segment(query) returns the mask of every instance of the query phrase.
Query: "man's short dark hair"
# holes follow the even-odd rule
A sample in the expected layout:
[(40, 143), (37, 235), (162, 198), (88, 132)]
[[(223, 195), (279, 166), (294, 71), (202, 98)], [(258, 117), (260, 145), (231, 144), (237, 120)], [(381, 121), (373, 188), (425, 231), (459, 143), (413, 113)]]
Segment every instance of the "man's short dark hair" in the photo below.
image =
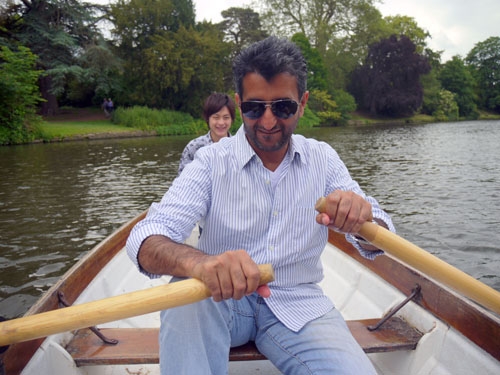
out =
[(300, 99), (307, 89), (307, 66), (306, 61), (299, 47), (291, 41), (272, 36), (255, 43), (243, 50), (234, 60), (233, 65), (233, 75), (236, 91), (241, 98), (243, 94), (242, 82), (246, 74), (253, 72), (258, 73), (268, 81), (278, 74), (283, 73), (287, 73), (292, 76), (296, 77), (299, 97)]

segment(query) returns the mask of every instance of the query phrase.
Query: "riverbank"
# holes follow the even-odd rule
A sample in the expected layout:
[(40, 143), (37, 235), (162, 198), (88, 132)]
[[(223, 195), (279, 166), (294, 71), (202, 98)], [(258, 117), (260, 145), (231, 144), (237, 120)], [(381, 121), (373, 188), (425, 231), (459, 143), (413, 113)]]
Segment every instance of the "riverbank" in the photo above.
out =
[(106, 116), (103, 111), (98, 108), (62, 108), (59, 114), (43, 118), (44, 122), (41, 126), (45, 138), (37, 140), (34, 143), (86, 140), (117, 138), (144, 137), (153, 136), (157, 135), (155, 131), (147, 131), (114, 124)]
[[(157, 136), (156, 131), (145, 131), (115, 124), (112, 123), (99, 108), (63, 108), (58, 115), (43, 118), (44, 122), (41, 127), (45, 135), (45, 139), (39, 139), (34, 143), (90, 140), (117, 138), (146, 137)], [(381, 124), (391, 124), (395, 125), (414, 124), (422, 124), (435, 122), (435, 119), (431, 116), (421, 114), (405, 118), (394, 119), (394, 118), (371, 116), (367, 114), (359, 112), (352, 113), (352, 118), (348, 121), (347, 126), (369, 126)], [(479, 120), (487, 120), (500, 119), (500, 114), (481, 112)]]

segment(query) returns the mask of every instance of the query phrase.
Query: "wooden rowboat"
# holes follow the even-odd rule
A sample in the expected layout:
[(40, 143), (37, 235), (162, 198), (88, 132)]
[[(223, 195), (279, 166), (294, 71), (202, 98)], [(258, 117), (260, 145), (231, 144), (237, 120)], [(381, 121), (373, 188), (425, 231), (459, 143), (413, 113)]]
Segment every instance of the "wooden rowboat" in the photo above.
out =
[[(492, 375), (500, 374), (500, 318), (497, 313), (484, 308), (389, 255), (380, 256), (374, 261), (365, 260), (341, 235), (331, 232), (322, 258), (326, 275), (322, 286), (344, 316), (353, 334), (374, 364), (380, 374), (464, 374)], [(86, 328), (13, 343), (2, 353), (2, 374), (50, 375), (55, 374), (75, 375), (88, 374), (159, 374), (157, 337), (159, 324), (159, 312), (145, 314), (100, 324), (98, 333), (109, 339), (117, 339), (119, 343), (105, 343), (95, 334)], [(63, 303), (78, 305), (139, 290), (147, 290), (168, 282), (167, 276), (153, 281), (140, 274), (131, 263), (123, 248), (132, 226), (143, 217), (144, 213), (125, 225), (92, 250), (62, 277), (27, 313), (27, 317), (62, 308)], [(280, 374), (252, 345), (231, 349), (230, 374)], [(372, 330), (382, 318), (390, 313), (394, 314), (376, 330)], [(408, 300), (399, 310), (393, 309)], [(5, 334), (0, 328), (0, 339)]]

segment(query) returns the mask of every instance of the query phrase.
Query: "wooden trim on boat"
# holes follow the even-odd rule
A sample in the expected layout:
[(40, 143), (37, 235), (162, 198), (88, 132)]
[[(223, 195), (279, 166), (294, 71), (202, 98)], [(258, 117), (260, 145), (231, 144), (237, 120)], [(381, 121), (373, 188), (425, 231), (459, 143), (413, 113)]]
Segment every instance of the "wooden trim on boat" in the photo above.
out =
[[(146, 211), (136, 217), (120, 227), (117, 231), (113, 233), (87, 253), (84, 257), (65, 273), (63, 277), (45, 294), (33, 305), (25, 315), (31, 315), (59, 308), (58, 292), (62, 292), (66, 300), (69, 304), (73, 304), (80, 294), (110, 260), (124, 247), (129, 234), (131, 230), (136, 223), (144, 218)], [(3, 359), (5, 371), (6, 375), (14, 375), (20, 373), (43, 342), (44, 338), (19, 343), (11, 345), (6, 352)]]
[[(106, 344), (87, 328), (77, 332), (66, 348), (73, 358), (77, 366), (102, 365), (159, 363), (159, 357), (158, 328), (108, 328), (99, 330), (107, 337), (118, 340), (118, 344), (112, 345)], [(403, 350), (414, 350), (422, 334), (398, 317), (392, 317), (377, 330), (371, 331), (367, 327), (376, 324), (380, 319), (350, 320), (346, 322), (354, 337), (366, 353), (372, 353), (391, 352)], [(260, 360), (267, 358), (259, 352), (253, 341), (239, 347), (231, 348), (229, 355), (229, 361), (237, 361)]]
[(496, 359), (500, 361), (500, 317), (488, 311), (471, 301), (455, 293), (421, 274), (415, 270), (386, 255), (379, 256), (373, 261), (362, 257), (356, 249), (346, 241), (345, 236), (329, 230), (329, 242), (397, 288), (405, 295), (409, 295), (417, 283), (421, 286), (420, 296), (413, 300), (418, 304), (461, 333)]

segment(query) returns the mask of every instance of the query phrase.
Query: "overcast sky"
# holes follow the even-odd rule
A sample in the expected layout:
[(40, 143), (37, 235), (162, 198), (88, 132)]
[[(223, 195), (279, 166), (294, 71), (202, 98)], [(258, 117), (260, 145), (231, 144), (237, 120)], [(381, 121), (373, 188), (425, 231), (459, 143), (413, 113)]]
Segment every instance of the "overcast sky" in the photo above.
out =
[[(443, 50), (442, 63), (455, 55), (466, 56), (476, 43), (481, 42), (492, 36), (500, 36), (500, 0), (383, 0), (383, 4), (375, 4), (384, 16), (400, 14), (413, 17), (419, 26), (431, 34), (431, 39), (427, 40), (429, 47), (435, 50)], [(251, 4), (250, 0), (192, 0), (196, 8), (197, 21), (208, 20), (218, 22), (222, 20), (220, 12), (234, 6), (239, 7)]]

